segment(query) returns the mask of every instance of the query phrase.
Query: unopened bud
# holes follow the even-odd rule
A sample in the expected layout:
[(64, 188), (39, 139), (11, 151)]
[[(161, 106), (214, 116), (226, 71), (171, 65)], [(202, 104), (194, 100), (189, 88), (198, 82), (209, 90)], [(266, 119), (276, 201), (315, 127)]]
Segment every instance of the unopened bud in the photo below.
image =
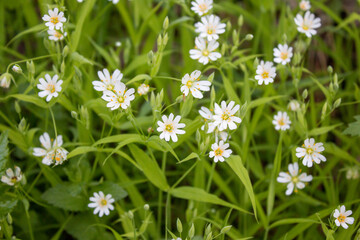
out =
[(248, 34), (245, 36), (245, 40), (249, 41), (253, 39), (253, 35), (252, 34)]
[(331, 75), (333, 73), (333, 69), (332, 66), (329, 65), (327, 69), (327, 70)]
[(195, 228), (193, 222), (189, 231), (188, 236), (191, 238), (193, 238), (195, 233)]
[(341, 100), (343, 99), (339, 98), (334, 102), (333, 107), (334, 108), (336, 108), (340, 106), (341, 102)]
[(77, 119), (78, 115), (79, 114), (75, 111), (71, 111), (71, 116), (75, 119)]
[(22, 72), (22, 71), (21, 67), (17, 64), (15, 64), (14, 66), (13, 64), (12, 71), (15, 71), (13, 72), (17, 73), (21, 74)]
[(63, 58), (64, 58), (68, 55), (69, 51), (69, 47), (66, 45), (63, 49)]
[(147, 211), (150, 209), (149, 204), (145, 204), (144, 206), (144, 210)]
[(0, 78), (0, 86), (4, 88), (9, 88), (9, 87), (11, 83), (12, 75), (8, 73), (5, 73), (1, 75)]
[(231, 230), (232, 226), (230, 225), (228, 226), (226, 226), (221, 229), (221, 233), (224, 234), (229, 231)]
[(179, 233), (182, 233), (183, 229), (181, 221), (178, 217), (176, 223), (177, 226), (177, 229)]
[(163, 28), (165, 32), (168, 28), (169, 24), (169, 19), (167, 15), (163, 23)]
[(309, 90), (305, 89), (302, 94), (303, 99), (306, 99), (308, 96), (308, 91)]
[(238, 19), (238, 24), (240, 28), (243, 24), (243, 17), (241, 14)]
[(160, 34), (157, 39), (157, 45), (159, 48), (162, 44), (162, 38)]

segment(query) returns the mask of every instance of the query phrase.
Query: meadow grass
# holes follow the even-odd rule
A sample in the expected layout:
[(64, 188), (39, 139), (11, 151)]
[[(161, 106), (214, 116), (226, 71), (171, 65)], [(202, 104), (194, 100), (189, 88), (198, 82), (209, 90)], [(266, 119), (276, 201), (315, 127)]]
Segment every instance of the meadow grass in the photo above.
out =
[[(0, 2), (0, 75), (11, 79), (10, 87), (0, 89), (0, 174), (4, 175), (7, 168), (21, 167), (23, 175), (21, 181), (14, 186), (0, 185), (0, 237), (4, 239), (74, 239), (204, 239), (360, 239), (359, 145), (360, 127), (360, 93), (359, 89), (360, 65), (359, 2), (311, 0), (311, 11), (322, 20), (315, 36), (309, 38), (297, 31), (294, 19), (297, 13), (302, 13), (296, 1), (247, 1), (215, 0), (212, 11), (226, 24), (226, 31), (219, 38), (221, 58), (206, 65), (190, 58), (189, 50), (194, 48), (195, 32), (194, 24), (201, 19), (190, 9), (192, 1), (184, 0), (121, 0), (115, 4), (106, 0), (85, 0), (81, 4), (75, 0), (14, 0)], [(228, 130), (231, 156), (224, 161), (215, 163), (209, 156), (215, 136), (200, 129), (204, 122), (198, 111), (202, 105), (210, 108), (223, 100), (241, 105), (237, 114), (242, 120), (235, 130)], [(135, 94), (135, 98), (127, 109), (110, 110), (92, 83), (105, 67), (111, 72), (118, 68), (123, 74), (122, 82), (129, 88), (137, 88), (143, 83), (150, 85), (150, 92), (144, 95)], [(274, 83), (259, 85), (255, 79), (256, 70), (260, 60), (273, 61), (273, 50), (279, 43), (291, 45), (295, 54), (288, 65), (276, 64), (276, 77)], [(64, 148), (69, 152), (65, 161), (57, 166), (42, 164), (42, 158), (33, 155), (33, 148), (40, 147), (39, 137), (46, 131), (53, 138), (62, 134)], [(287, 172), (288, 164), (298, 162), (301, 169), (314, 177), (306, 186), (289, 196), (285, 195), (286, 185), (277, 181), (280, 172)], [(182, 76), (200, 69), (204, 79), (212, 83), (211, 90), (201, 99), (183, 95), (180, 89)], [(301, 146), (308, 137), (324, 144), (326, 161), (308, 169), (296, 155), (296, 148)], [(63, 11), (66, 18), (65, 28), (67, 34), (62, 41), (50, 41), (42, 16), (55, 7)], [(185, 134), (180, 135), (177, 142), (160, 140), (157, 121), (171, 113), (181, 116), (181, 123), (185, 123)], [(58, 75), (63, 81), (59, 95), (48, 102), (38, 96), (39, 90), (37, 86), (45, 74)], [(115, 208), (108, 216), (98, 217), (88, 205), (95, 191), (113, 195)], [(335, 225), (333, 213), (341, 204), (352, 210), (355, 221), (347, 230)], [(290, 130), (277, 132), (272, 123), (273, 117), (278, 111), (287, 112), (291, 121)], [(299, 103), (299, 110), (291, 111), (288, 105), (291, 99)], [(10, 69), (17, 63), (23, 72), (17, 73)]]

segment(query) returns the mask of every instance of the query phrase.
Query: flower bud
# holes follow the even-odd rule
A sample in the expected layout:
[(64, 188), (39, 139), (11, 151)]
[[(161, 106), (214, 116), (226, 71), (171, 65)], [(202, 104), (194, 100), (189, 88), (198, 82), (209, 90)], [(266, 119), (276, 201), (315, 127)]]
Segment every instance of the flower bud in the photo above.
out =
[(63, 58), (64, 58), (68, 55), (69, 51), (69, 47), (66, 45), (63, 49), (62, 56), (63, 54)]
[(28, 72), (32, 74), (33, 76), (35, 73), (35, 66), (32, 60), (29, 62), (28, 60), (26, 63)]
[(182, 233), (183, 229), (181, 221), (178, 217), (176, 223), (177, 226), (177, 229), (179, 233)]
[(253, 39), (253, 35), (252, 34), (248, 34), (245, 36), (245, 40), (249, 41)]
[(331, 75), (333, 73), (333, 69), (332, 66), (329, 65), (327, 69), (327, 70)]
[(334, 108), (336, 108), (340, 106), (341, 102), (341, 100), (343, 99), (339, 98), (334, 102), (333, 107)]
[(226, 226), (221, 229), (221, 233), (224, 234), (229, 231), (231, 230), (232, 226), (230, 225), (228, 226)]
[(11, 83), (11, 81), (12, 75), (8, 73), (4, 73), (4, 74), (0, 76), (0, 86), (4, 88), (9, 88), (9, 87)]
[(21, 67), (17, 64), (15, 64), (14, 66), (13, 64), (12, 71), (15, 71), (13, 72), (17, 73), (21, 74), (22, 72), (22, 71)]
[(147, 211), (150, 209), (149, 204), (145, 204), (144, 206), (144, 210)]
[(238, 23), (239, 27), (242, 27), (243, 23), (243, 15), (240, 15), (238, 19)]
[(195, 233), (195, 228), (193, 222), (189, 231), (188, 236), (191, 238), (193, 238)]
[(163, 23), (163, 28), (165, 32), (168, 28), (169, 24), (169, 19), (167, 15)]
[(302, 94), (303, 99), (306, 99), (308, 96), (308, 91), (309, 90), (305, 89)]

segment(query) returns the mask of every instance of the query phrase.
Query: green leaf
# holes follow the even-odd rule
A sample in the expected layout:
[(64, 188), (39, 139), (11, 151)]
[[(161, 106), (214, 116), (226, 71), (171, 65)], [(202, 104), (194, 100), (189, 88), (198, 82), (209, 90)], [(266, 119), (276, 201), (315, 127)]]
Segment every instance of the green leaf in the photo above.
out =
[(22, 101), (32, 103), (42, 108), (47, 108), (47, 104), (44, 102), (45, 101), (38, 96), (36, 95), (35, 95), (15, 94), (8, 96), (5, 98), (0, 99), (0, 102), (8, 98), (15, 98)]
[(152, 135), (148, 140), (148, 146), (152, 147), (151, 148), (165, 152), (170, 152), (179, 162), (179, 159), (177, 155), (174, 151), (170, 144), (167, 142), (160, 139), (159, 136), (155, 135)]
[(15, 207), (18, 201), (14, 199), (6, 198), (1, 197), (0, 202), (0, 218), (4, 217), (5, 216), (12, 211)]
[(166, 191), (170, 188), (165, 177), (164, 173), (163, 173), (155, 160), (151, 158), (142, 150), (135, 145), (130, 143), (129, 148), (133, 157), (138, 163), (142, 169), (144, 174), (149, 180), (151, 182), (156, 186), (161, 189), (161, 190)]
[(127, 82), (126, 81), (126, 85), (128, 85), (138, 81), (146, 80), (150, 80), (152, 79), (149, 75), (145, 74), (140, 74), (138, 75)]
[(133, 142), (139, 142), (144, 143), (144, 141), (140, 136), (139, 134), (119, 134), (121, 135), (116, 135), (108, 137), (103, 138), (94, 143), (93, 146), (96, 146), (101, 144), (110, 143), (115, 143), (113, 142), (119, 143), (126, 140), (129, 141), (131, 140)]
[(333, 130), (338, 127), (342, 125), (342, 123), (338, 123), (340, 124), (337, 124), (329, 126), (312, 129), (313, 130), (309, 131), (308, 135), (311, 136), (316, 136), (321, 135)]
[(249, 108), (254, 108), (260, 105), (268, 103), (276, 99), (287, 97), (286, 95), (277, 95), (279, 96), (265, 97), (264, 97), (251, 101), (249, 105)]
[(344, 134), (347, 134), (353, 136), (360, 136), (360, 115), (355, 116), (353, 117), (357, 120), (356, 121), (349, 124), (348, 128), (343, 131)]
[(63, 209), (73, 211), (83, 211), (87, 209), (87, 204), (88, 200), (81, 194), (82, 192), (82, 188), (80, 185), (72, 184), (59, 184), (47, 190), (42, 196), (43, 199), (50, 204)]
[(208, 193), (204, 190), (200, 188), (184, 186), (185, 187), (174, 188), (176, 189), (171, 189), (170, 194), (178, 198), (191, 200), (208, 203), (225, 206), (226, 207), (233, 208), (239, 211), (246, 213), (251, 214), (251, 213), (240, 207), (236, 205), (230, 203), (221, 199), (215, 195)]
[(93, 192), (97, 192), (102, 191), (105, 195), (107, 194), (111, 194), (113, 198), (117, 201), (122, 199), (126, 197), (128, 195), (126, 191), (118, 184), (113, 182), (105, 182), (92, 188)]
[(256, 209), (256, 200), (252, 185), (247, 169), (244, 167), (240, 156), (236, 155), (233, 155), (228, 158), (226, 162), (236, 174), (244, 185), (246, 190), (249, 195), (251, 201), (255, 216), (255, 218), (257, 218)]
[(7, 161), (8, 151), (8, 132), (6, 129), (0, 136), (0, 172), (4, 171), (6, 167)]
[(195, 159), (200, 160), (200, 158), (198, 154), (194, 152), (193, 152), (190, 154), (185, 158), (178, 162), (178, 164), (188, 161), (192, 159)]

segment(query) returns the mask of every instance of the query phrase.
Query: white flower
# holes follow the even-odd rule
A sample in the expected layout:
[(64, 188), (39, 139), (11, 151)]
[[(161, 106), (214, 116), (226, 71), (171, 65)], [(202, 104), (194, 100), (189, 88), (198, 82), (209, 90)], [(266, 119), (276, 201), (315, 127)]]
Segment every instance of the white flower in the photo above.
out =
[(171, 239), (174, 240), (183, 240), (179, 237), (175, 239)]
[(116, 47), (121, 47), (122, 43), (120, 41), (116, 41), (115, 44)]
[(50, 10), (48, 11), (49, 15), (45, 14), (42, 18), (46, 23), (45, 25), (49, 27), (50, 30), (54, 30), (55, 29), (59, 30), (62, 29), (63, 25), (63, 22), (66, 22), (66, 19), (63, 12), (59, 12), (58, 8), (53, 9), (55, 10)]
[(311, 6), (310, 1), (302, 0), (299, 4), (300, 9), (304, 11), (310, 10)]
[(107, 0), (110, 1), (114, 4), (116, 4), (120, 1), (118, 0)]
[(213, 0), (196, 0), (191, 2), (192, 6), (191, 9), (192, 10), (200, 16), (204, 15), (205, 14), (211, 9), (212, 9)]
[(62, 33), (61, 31), (55, 30), (49, 30), (47, 31), (49, 35), (49, 40), (56, 41), (63, 40), (66, 35), (67, 37), (67, 32)]
[[(204, 121), (208, 123), (208, 129), (207, 133), (209, 133), (213, 132), (216, 127), (216, 125), (214, 125), (214, 122), (212, 110), (209, 110), (209, 109), (205, 107), (201, 107), (201, 110), (199, 110), (199, 114), (204, 118)], [(204, 130), (205, 128), (205, 123), (201, 128), (201, 130)]]
[(273, 82), (276, 75), (276, 68), (272, 66), (274, 65), (272, 64), (274, 63), (266, 61), (264, 64), (264, 61), (261, 61), (259, 65), (257, 67), (255, 79), (258, 80), (258, 84), (261, 85), (264, 83), (266, 85)]
[(108, 70), (109, 69), (103, 69), (103, 71), (98, 71), (98, 76), (100, 79), (100, 81), (97, 80), (92, 82), (96, 91), (103, 91), (107, 90), (111, 91), (114, 90), (115, 86), (115, 85), (117, 82), (121, 82), (123, 75), (118, 69), (115, 70), (111, 76), (110, 73)]
[(12, 71), (13, 71), (17, 73), (22, 73), (22, 71), (21, 67), (17, 64), (15, 64), (14, 66), (13, 64)]
[(240, 109), (240, 105), (235, 105), (235, 101), (230, 101), (230, 102), (227, 106), (225, 101), (221, 101), (221, 108), (216, 102), (215, 105), (215, 114), (213, 117), (214, 121), (214, 125), (218, 127), (219, 131), (222, 131), (227, 129), (228, 127), (231, 131), (237, 128), (237, 125), (234, 123), (241, 123), (242, 120), (238, 117), (234, 116), (239, 109)]
[(210, 61), (215, 61), (220, 58), (221, 58), (221, 54), (219, 52), (215, 52), (215, 50), (219, 47), (219, 43), (217, 41), (213, 40), (212, 39), (209, 43), (205, 39), (198, 37), (195, 40), (195, 49), (191, 49), (189, 52), (192, 59), (198, 59), (199, 62), (205, 65)]
[(45, 77), (46, 81), (42, 78), (39, 79), (40, 84), (37, 84), (37, 88), (43, 91), (41, 91), (37, 94), (42, 98), (46, 96), (46, 101), (49, 102), (52, 98), (53, 97), (58, 97), (58, 91), (59, 93), (62, 89), (61, 84), (63, 83), (63, 79), (58, 81), (59, 76), (55, 74), (52, 79), (49, 74), (46, 74)]
[(320, 18), (315, 18), (315, 15), (308, 11), (307, 11), (304, 16), (304, 18), (299, 14), (297, 14), (294, 20), (297, 26), (298, 26), (297, 29), (300, 33), (304, 33), (309, 38), (316, 34), (317, 32), (315, 29), (319, 28), (321, 26), (321, 22)]
[(1, 80), (0, 78), (0, 86), (4, 88), (9, 88), (9, 87), (11, 83), (11, 75), (8, 73), (4, 73), (4, 74), (0, 76)]
[(354, 223), (354, 219), (353, 217), (349, 217), (352, 213), (352, 211), (350, 210), (346, 211), (346, 209), (344, 205), (343, 204), (340, 208), (340, 212), (339, 209), (335, 209), (333, 216), (335, 219), (336, 217), (335, 221), (336, 227), (337, 225), (339, 228), (340, 225), (345, 229), (349, 228), (347, 224), (352, 224)]
[(88, 207), (93, 208), (95, 208), (93, 212), (95, 215), (99, 213), (99, 217), (102, 217), (105, 213), (105, 215), (109, 215), (110, 214), (110, 210), (114, 210), (114, 206), (111, 204), (115, 202), (115, 200), (110, 193), (106, 195), (106, 197), (102, 191), (98, 192), (99, 193), (94, 192), (94, 196), (89, 198), (91, 202), (91, 203), (88, 204)]
[(160, 139), (165, 139), (166, 141), (170, 141), (170, 136), (173, 142), (177, 142), (178, 139), (177, 134), (185, 134), (185, 131), (179, 128), (184, 128), (186, 124), (182, 123), (179, 123), (181, 116), (177, 115), (174, 119), (174, 114), (171, 113), (168, 117), (164, 115), (162, 117), (163, 122), (159, 121), (157, 122), (158, 126), (157, 131), (161, 132), (160, 137)]
[(291, 47), (287, 47), (289, 46), (287, 44), (283, 44), (285, 45), (278, 44), (278, 48), (275, 48), (273, 49), (274, 53), (273, 52), (275, 59), (274, 57), (274, 62), (283, 64), (284, 65), (285, 65), (290, 62), (293, 55), (292, 50), (294, 49)]
[(309, 139), (306, 139), (304, 142), (303, 147), (297, 147), (296, 150), (296, 156), (299, 158), (303, 158), (303, 162), (302, 160), (303, 165), (310, 167), (312, 167), (313, 163), (314, 162), (318, 164), (322, 161), (326, 162), (326, 157), (319, 153), (324, 152), (325, 148), (323, 147), (323, 143), (315, 143), (314, 137)]
[(211, 145), (211, 147), (212, 151), (209, 152), (209, 156), (210, 158), (214, 158), (214, 162), (219, 162), (217, 161), (223, 162), (226, 160), (224, 159), (230, 157), (232, 150), (231, 149), (227, 149), (229, 146), (228, 142), (224, 144), (224, 141), (221, 140), (219, 143), (215, 143)]
[(199, 82), (200, 78), (201, 72), (197, 70), (196, 70), (191, 73), (191, 75), (187, 74), (182, 78), (182, 82), (181, 91), (186, 97), (191, 91), (191, 93), (194, 97), (199, 99), (203, 98), (203, 95), (201, 91), (210, 91), (211, 82), (204, 80)]
[(279, 177), (277, 177), (277, 181), (281, 183), (288, 183), (286, 192), (285, 193), (286, 195), (290, 195), (293, 191), (297, 192), (298, 190), (296, 189), (303, 189), (305, 186), (304, 182), (308, 182), (312, 181), (313, 177), (304, 173), (299, 174), (301, 171), (301, 169), (299, 173), (299, 167), (297, 162), (293, 163), (295, 164), (289, 164), (288, 167), (289, 173), (281, 172), (279, 173)]
[(300, 105), (298, 101), (296, 100), (291, 100), (288, 105), (288, 109), (292, 111), (296, 111), (300, 109)]
[(82, 2), (84, 1), (82, 0), (76, 0), (81, 3)]
[(203, 38), (207, 38), (208, 41), (220, 39), (218, 34), (221, 34), (225, 32), (225, 30), (226, 24), (220, 22), (220, 18), (219, 17), (214, 15), (209, 15), (211, 16), (205, 16), (201, 18), (201, 22), (197, 22), (195, 25), (195, 32), (200, 34), (198, 35)]
[(62, 135), (58, 135), (54, 142), (52, 139), (51, 140), (49, 134), (45, 132), (44, 134), (40, 136), (40, 142), (43, 148), (33, 148), (33, 154), (34, 156), (43, 157), (42, 162), (42, 163), (46, 165), (50, 165), (54, 163), (54, 165), (61, 165), (67, 158), (68, 151), (61, 147), (63, 143)]
[(114, 110), (120, 107), (123, 109), (127, 109), (130, 105), (130, 102), (135, 99), (134, 92), (135, 94), (135, 90), (134, 88), (126, 89), (126, 85), (119, 81), (115, 83), (113, 91), (105, 90), (103, 93), (102, 99), (103, 99), (108, 102), (107, 105), (111, 110)]
[(1, 180), (2, 182), (11, 186), (14, 186), (17, 182), (21, 181), (22, 177), (21, 169), (17, 166), (14, 167), (15, 172), (10, 168), (9, 167), (6, 171), (6, 175), (3, 175), (1, 178)]
[(137, 91), (140, 96), (142, 95), (146, 95), (148, 92), (150, 88), (149, 85), (148, 85), (144, 83), (142, 84), (138, 87)]
[(274, 120), (272, 122), (274, 125), (276, 130), (280, 130), (284, 131), (290, 128), (291, 121), (290, 121), (289, 117), (286, 112), (282, 112), (280, 111), (276, 114), (278, 115), (274, 115)]

